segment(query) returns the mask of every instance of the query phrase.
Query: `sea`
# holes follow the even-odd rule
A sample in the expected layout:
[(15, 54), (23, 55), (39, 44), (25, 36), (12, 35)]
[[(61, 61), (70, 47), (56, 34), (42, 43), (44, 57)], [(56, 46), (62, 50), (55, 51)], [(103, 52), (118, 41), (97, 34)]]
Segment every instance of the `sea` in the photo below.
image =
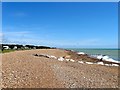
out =
[(110, 58), (111, 58), (116, 61), (120, 61), (120, 57), (119, 52), (120, 54), (120, 49), (110, 48), (103, 48), (105, 49), (101, 48), (103, 49), (97, 48), (66, 48), (67, 50), (71, 50), (79, 52), (83, 52), (91, 56), (93, 56), (97, 57), (99, 55), (105, 55), (109, 57)]

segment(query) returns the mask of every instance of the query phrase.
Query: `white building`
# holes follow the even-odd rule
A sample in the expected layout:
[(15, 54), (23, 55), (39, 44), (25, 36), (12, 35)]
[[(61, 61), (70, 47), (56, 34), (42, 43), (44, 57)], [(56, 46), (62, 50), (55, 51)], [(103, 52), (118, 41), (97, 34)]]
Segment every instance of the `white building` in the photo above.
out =
[(3, 46), (4, 49), (9, 49), (9, 46)]
[(17, 49), (17, 45), (16, 47), (15, 45), (13, 49)]

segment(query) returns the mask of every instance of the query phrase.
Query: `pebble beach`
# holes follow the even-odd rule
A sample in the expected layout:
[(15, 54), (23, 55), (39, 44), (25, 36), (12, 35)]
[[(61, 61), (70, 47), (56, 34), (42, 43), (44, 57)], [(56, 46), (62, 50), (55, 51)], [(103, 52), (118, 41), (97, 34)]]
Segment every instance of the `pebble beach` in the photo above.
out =
[[(34, 49), (36, 50), (31, 50), (17, 51), (1, 54), (2, 58), (1, 60), (2, 62), (2, 88), (118, 88), (118, 79), (119, 81), (118, 74), (118, 70), (119, 66), (105, 66), (108, 64), (110, 63), (111, 64), (111, 62), (102, 62), (106, 64), (106, 65), (101, 65), (95, 63), (98, 63), (97, 59), (91, 58), (86, 55), (78, 55), (74, 52), (68, 50), (54, 49)], [(116, 64), (117, 63), (112, 63), (112, 64)], [(96, 64), (91, 64), (94, 63)]]

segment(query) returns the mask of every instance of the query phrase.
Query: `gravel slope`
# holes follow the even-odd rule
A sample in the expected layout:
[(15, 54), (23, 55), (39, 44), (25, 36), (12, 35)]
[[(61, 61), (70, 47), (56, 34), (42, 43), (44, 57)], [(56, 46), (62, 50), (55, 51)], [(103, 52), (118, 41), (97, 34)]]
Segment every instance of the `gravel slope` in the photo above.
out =
[(63, 50), (55, 49), (51, 49), (47, 50), (43, 49), (41, 50), (32, 50), (18, 51), (2, 54), (2, 87), (5, 88), (118, 88), (118, 67), (112, 67), (97, 65), (80, 64), (76, 62), (69, 62), (63, 61), (63, 62), (53, 59), (51, 59), (43, 57), (36, 57), (32, 54), (44, 54), (53, 55), (57, 57), (59, 57), (64, 56), (68, 54), (67, 51)]

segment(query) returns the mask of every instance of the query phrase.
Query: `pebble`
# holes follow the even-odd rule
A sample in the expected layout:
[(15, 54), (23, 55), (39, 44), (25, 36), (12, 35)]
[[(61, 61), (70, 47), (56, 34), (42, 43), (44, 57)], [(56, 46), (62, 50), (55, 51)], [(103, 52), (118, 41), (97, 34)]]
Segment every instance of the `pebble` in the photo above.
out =
[(14, 71), (11, 72), (14, 73)]
[[(47, 61), (48, 65), (49, 63), (52, 68), (53, 65), (53, 64), (59, 67), (57, 69), (55, 66), (56, 71), (54, 71), (53, 68), (49, 69), (49, 70), (53, 70), (54, 72), (50, 71), (46, 72), (44, 76), (43, 71), (48, 69), (43, 68), (41, 68), (45, 70), (41, 70), (38, 68), (36, 66), (42, 66), (41, 64), (39, 65), (39, 60), (40, 59), (36, 59), (35, 61), (34, 59), (32, 63), (32, 60), (28, 63), (25, 64), (28, 65), (30, 69), (28, 69), (33, 71), (36, 70), (35, 72), (31, 72), (33, 73), (27, 74), (31, 77), (26, 77), (26, 74), (23, 74), (25, 73), (21, 71), (17, 71), (20, 72), (16, 74), (18, 74), (17, 79), (16, 81), (15, 79), (15, 81), (19, 82), (17, 84), (19, 83), (19, 87), (21, 84), (21, 87), (24, 82), (28, 88), (29, 87), (29, 83), (33, 83), (32, 82), (33, 79), (33, 82), (36, 77), (36, 81), (37, 81), (37, 78), (41, 80), (38, 80), (38, 82), (43, 80), (43, 83), (45, 79), (46, 81), (49, 81), (50, 84), (54, 83), (52, 78), (51, 80), (51, 77), (55, 76), (56, 79), (57, 77), (56, 81), (58, 81), (62, 79), (66, 81), (65, 84), (67, 88), (67, 84), (69, 87), (69, 83), (71, 85), (70, 88), (73, 87), (73, 88), (75, 87), (76, 88), (78, 84), (79, 87), (83, 87), (87, 88), (89, 83), (90, 85), (90, 87), (97, 87), (95, 88), (100, 87), (102, 87), (102, 85), (100, 85), (101, 80), (102, 82), (105, 81), (100, 78), (102, 77), (106, 80), (110, 81), (108, 87), (106, 84), (106, 82), (101, 84), (106, 85), (107, 88), (111, 87), (115, 87), (117, 86), (116, 82), (115, 84), (112, 83), (113, 81), (113, 79), (117, 82), (117, 76), (115, 73), (116, 77), (110, 74), (109, 76), (109, 72), (105, 69), (106, 71), (105, 72), (101, 72), (101, 70), (104, 71), (104, 69), (103, 67), (100, 68), (95, 66), (94, 68), (94, 66), (91, 68), (92, 65), (82, 65), (74, 63), (70, 63), (70, 65), (73, 65), (74, 67), (78, 67), (78, 69), (74, 68), (69, 68), (69, 62), (68, 65), (63, 62), (62, 65), (60, 64), (62, 63), (56, 62), (54, 63), (48, 62), (48, 60), (42, 60), (41, 61), (42, 63), (42, 61), (46, 63), (46, 61)], [(8, 79), (8, 80), (4, 79), (7, 84), (9, 87), (9, 89), (11, 84), (12, 85), (11, 83), (15, 84), (13, 83), (16, 83), (11, 80), (12, 82), (7, 82), (8, 81), (9, 81), (9, 78)], [(37, 87), (35, 88), (37, 88), (41, 87), (42, 84), (45, 86), (46, 83), (43, 84), (44, 83), (39, 84), (37, 82), (34, 83), (39, 85), (37, 85)], [(60, 60), (62, 59), (62, 62), (63, 60), (70, 61), (72, 60), (68, 59), (64, 59), (63, 56)], [(21, 65), (21, 69), (19, 70), (23, 70), (24, 69), (22, 68), (27, 66), (22, 66), (22, 62)], [(77, 62), (79, 63), (85, 63), (82, 60), (80, 61)], [(5, 73), (5, 74), (8, 78), (9, 76), (9, 73)], [(12, 72), (9, 70), (12, 74), (15, 73), (16, 73), (16, 71), (12, 71)], [(37, 72), (36, 73), (37, 69), (39, 73), (39, 69), (40, 71), (40, 76)], [(50, 73), (54, 74), (51, 76), (49, 76), (49, 72)], [(42, 74), (43, 79), (40, 79), (41, 75), (42, 73), (43, 75)], [(34, 70), (32, 66), (32, 65), (36, 67), (35, 68)], [(87, 64), (91, 64), (91, 62), (87, 62)], [(76, 81), (74, 80), (79, 80), (75, 82), (77, 82), (78, 83), (73, 83)], [(109, 78), (110, 75), (110, 78), (114, 78), (112, 79), (108, 80), (110, 79), (107, 78)], [(15, 88), (15, 86), (12, 86), (11, 88)], [(45, 64), (45, 67), (47, 67), (47, 64)], [(10, 78), (11, 78), (14, 80), (11, 75)], [(49, 79), (47, 80), (46, 77), (50, 78)], [(33, 63), (34, 62), (38, 61), (37, 63)], [(112, 66), (118, 66), (116, 65), (112, 64), (114, 65)], [(25, 75), (25, 76), (23, 79), (23, 75)], [(93, 86), (91, 83), (95, 84)], [(50, 57), (53, 58), (54, 58), (54, 56)], [(13, 70), (15, 70), (14, 68), (13, 66)], [(91, 80), (89, 79), (91, 76)], [(108, 74), (108, 77), (106, 77), (107, 75)], [(24, 68), (25, 70), (27, 69), (25, 68)], [(73, 79), (75, 78), (76, 76), (76, 79)], [(19, 77), (21, 79), (18, 79)], [(98, 81), (96, 80), (97, 78), (98, 80)], [(57, 83), (54, 84), (57, 85)], [(31, 65), (28, 64), (33, 64)], [(104, 67), (106, 68), (107, 68), (108, 67)], [(46, 87), (48, 86), (47, 84)], [(97, 85), (99, 86), (94, 86)], [(74, 60), (73, 62), (75, 62)], [(6, 70), (5, 68), (4, 70)], [(93, 73), (92, 71), (93, 69)], [(60, 77), (59, 75), (60, 73)], [(29, 82), (30, 80), (31, 82)], [(58, 73), (55, 73), (56, 72)], [(59, 77), (61, 78), (58, 78)], [(70, 79), (67, 79), (68, 78)], [(59, 85), (59, 82), (58, 83)]]

